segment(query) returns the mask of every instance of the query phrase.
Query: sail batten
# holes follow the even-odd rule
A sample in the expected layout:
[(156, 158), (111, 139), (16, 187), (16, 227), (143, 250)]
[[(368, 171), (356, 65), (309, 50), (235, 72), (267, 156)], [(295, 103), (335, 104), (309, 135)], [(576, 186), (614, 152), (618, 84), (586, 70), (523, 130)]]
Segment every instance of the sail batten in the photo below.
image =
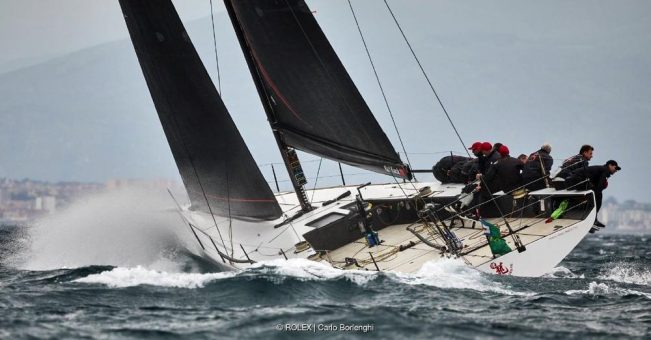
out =
[(272, 192), (257, 166), (202, 63), (171, 1), (119, 0), (130, 35), (147, 84), (168, 142), (191, 202), (191, 209), (228, 217), (271, 220), (280, 217), (281, 210)]
[(245, 0), (225, 0), (227, 7), (234, 9), (231, 18), (242, 33), (240, 41), (245, 54), (249, 54), (248, 62), (254, 79), (262, 84), (261, 100), (268, 102), (272, 111), (269, 115), (272, 128), (280, 133), (286, 144), (297, 149), (350, 165), (402, 178), (412, 178), (409, 169), (402, 161), (348, 74), (304, 0), (271, 0), (267, 1)]

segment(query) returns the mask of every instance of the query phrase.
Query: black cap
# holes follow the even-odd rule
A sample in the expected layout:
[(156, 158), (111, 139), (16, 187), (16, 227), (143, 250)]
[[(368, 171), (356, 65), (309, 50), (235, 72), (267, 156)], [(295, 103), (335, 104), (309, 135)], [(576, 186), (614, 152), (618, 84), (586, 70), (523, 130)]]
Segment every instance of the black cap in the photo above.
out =
[(614, 165), (617, 171), (621, 170), (621, 168), (615, 160), (610, 160), (606, 162), (606, 165)]

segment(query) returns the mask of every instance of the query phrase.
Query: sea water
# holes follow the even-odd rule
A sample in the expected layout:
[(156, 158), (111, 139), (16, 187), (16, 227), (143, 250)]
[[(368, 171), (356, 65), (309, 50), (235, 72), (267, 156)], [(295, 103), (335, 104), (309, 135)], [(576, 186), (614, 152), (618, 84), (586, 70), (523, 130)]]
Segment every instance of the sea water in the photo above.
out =
[[(314, 337), (395, 339), (400, 338), (580, 338), (651, 337), (651, 248), (648, 235), (591, 234), (552, 272), (541, 278), (522, 278), (481, 273), (455, 260), (427, 263), (415, 274), (363, 271), (344, 271), (306, 260), (269, 260), (239, 272), (218, 272), (186, 251), (185, 242), (192, 240), (189, 230), (173, 231), (179, 224), (174, 211), (157, 212), (156, 218), (143, 218), (148, 206), (139, 206), (130, 216), (119, 203), (111, 206), (112, 198), (98, 197), (105, 219), (88, 213), (94, 207), (82, 205), (44, 223), (25, 227), (2, 227), (0, 233), (0, 338), (79, 338), (86, 337), (109, 338), (310, 338)], [(122, 216), (116, 220), (111, 214)]]
[[(453, 260), (426, 264), (417, 274), (339, 270), (305, 260), (269, 261), (240, 272), (212, 272), (201, 263), (183, 264), (194, 259), (180, 255), (165, 261), (179, 261), (179, 268), (192, 268), (191, 271), (167, 271), (140, 266), (88, 266), (42, 270), (25, 270), (5, 264), (0, 266), (0, 337), (79, 337), (152, 338), (185, 336), (195, 338), (272, 338), (324, 336), (346, 338), (354, 337), (395, 338), (405, 336), (416, 338), (447, 337), (464, 338), (489, 337), (514, 337), (554, 338), (571, 337), (610, 338), (614, 336), (647, 337), (651, 335), (651, 250), (645, 237), (632, 235), (590, 235), (555, 271), (542, 278), (522, 278), (484, 274)], [(3, 246), (19, 232), (15, 228), (4, 228), (1, 235)]]

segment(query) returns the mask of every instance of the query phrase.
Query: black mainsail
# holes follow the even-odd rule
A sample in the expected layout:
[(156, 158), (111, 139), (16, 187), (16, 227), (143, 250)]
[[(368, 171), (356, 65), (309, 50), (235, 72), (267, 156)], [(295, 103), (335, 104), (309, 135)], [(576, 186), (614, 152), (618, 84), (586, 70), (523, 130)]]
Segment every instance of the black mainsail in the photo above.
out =
[(354, 166), (397, 177), (411, 179), (409, 168), (404, 164), (375, 118), (339, 59), (304, 0), (224, 0), (264, 105), (273, 129), (281, 134), (284, 145)]
[(192, 209), (223, 216), (271, 220), (280, 217), (281, 210), (272, 192), (258, 168), (203, 65), (171, 1), (119, 0), (135, 50), (170, 147), (192, 204)]

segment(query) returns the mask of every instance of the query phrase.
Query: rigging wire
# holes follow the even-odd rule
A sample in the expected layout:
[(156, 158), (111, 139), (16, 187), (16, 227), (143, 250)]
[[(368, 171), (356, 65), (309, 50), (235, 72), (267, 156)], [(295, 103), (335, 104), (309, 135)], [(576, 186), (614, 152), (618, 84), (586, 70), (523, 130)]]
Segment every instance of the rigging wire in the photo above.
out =
[(233, 234), (232, 223), (231, 206), (230, 191), (230, 187), (228, 167), (228, 161), (226, 161), (225, 164), (226, 170), (225, 168), (226, 177), (227, 195), (228, 211), (229, 229), (229, 234), (231, 249), (231, 257), (235, 256), (234, 255)]
[[(407, 161), (411, 166), (411, 161), (409, 160), (409, 156), (407, 152), (392, 111), (380, 79), (378, 74), (373, 60), (359, 23), (354, 9), (351, 0), (347, 0), (353, 17), (365, 49), (367, 55), (372, 68), (387, 109), (388, 111), (403, 151), (405, 155)], [(417, 180), (414, 174), (414, 180), (418, 181)]]
[(221, 86), (220, 71), (219, 62), (216, 43), (215, 26), (214, 16), (213, 11), (213, 4), (212, 0), (210, 0), (210, 11), (211, 15), (212, 31), (213, 40), (215, 56), (216, 63), (217, 73), (218, 91), (221, 96)]
[(320, 171), (323, 158), (320, 159), (319, 163), (316, 176), (314, 185), (311, 198), (310, 201), (313, 202), (314, 194), (315, 194)]
[(410, 43), (397, 19), (387, 1), (388, 0), (384, 0), (384, 2), (391, 15), (401, 34), (403, 38), (410, 50), (413, 57), (418, 65), (430, 88), (434, 94), (440, 106), (445, 114), (453, 129), (455, 133), (462, 145), (468, 156), (472, 157), (467, 149), (466, 145), (456, 127), (444, 105), (428, 76)]
[[(214, 214), (211, 207), (206, 193), (202, 183), (201, 178), (198, 174), (193, 158), (184, 140), (180, 139), (184, 151), (192, 167), (193, 171), (198, 183), (212, 219), (214, 226), (217, 231), (220, 238), (225, 251), (228, 249), (222, 236), (221, 232), (219, 228)], [(179, 129), (179, 124), (176, 118), (173, 115), (172, 120), (178, 132)]]

